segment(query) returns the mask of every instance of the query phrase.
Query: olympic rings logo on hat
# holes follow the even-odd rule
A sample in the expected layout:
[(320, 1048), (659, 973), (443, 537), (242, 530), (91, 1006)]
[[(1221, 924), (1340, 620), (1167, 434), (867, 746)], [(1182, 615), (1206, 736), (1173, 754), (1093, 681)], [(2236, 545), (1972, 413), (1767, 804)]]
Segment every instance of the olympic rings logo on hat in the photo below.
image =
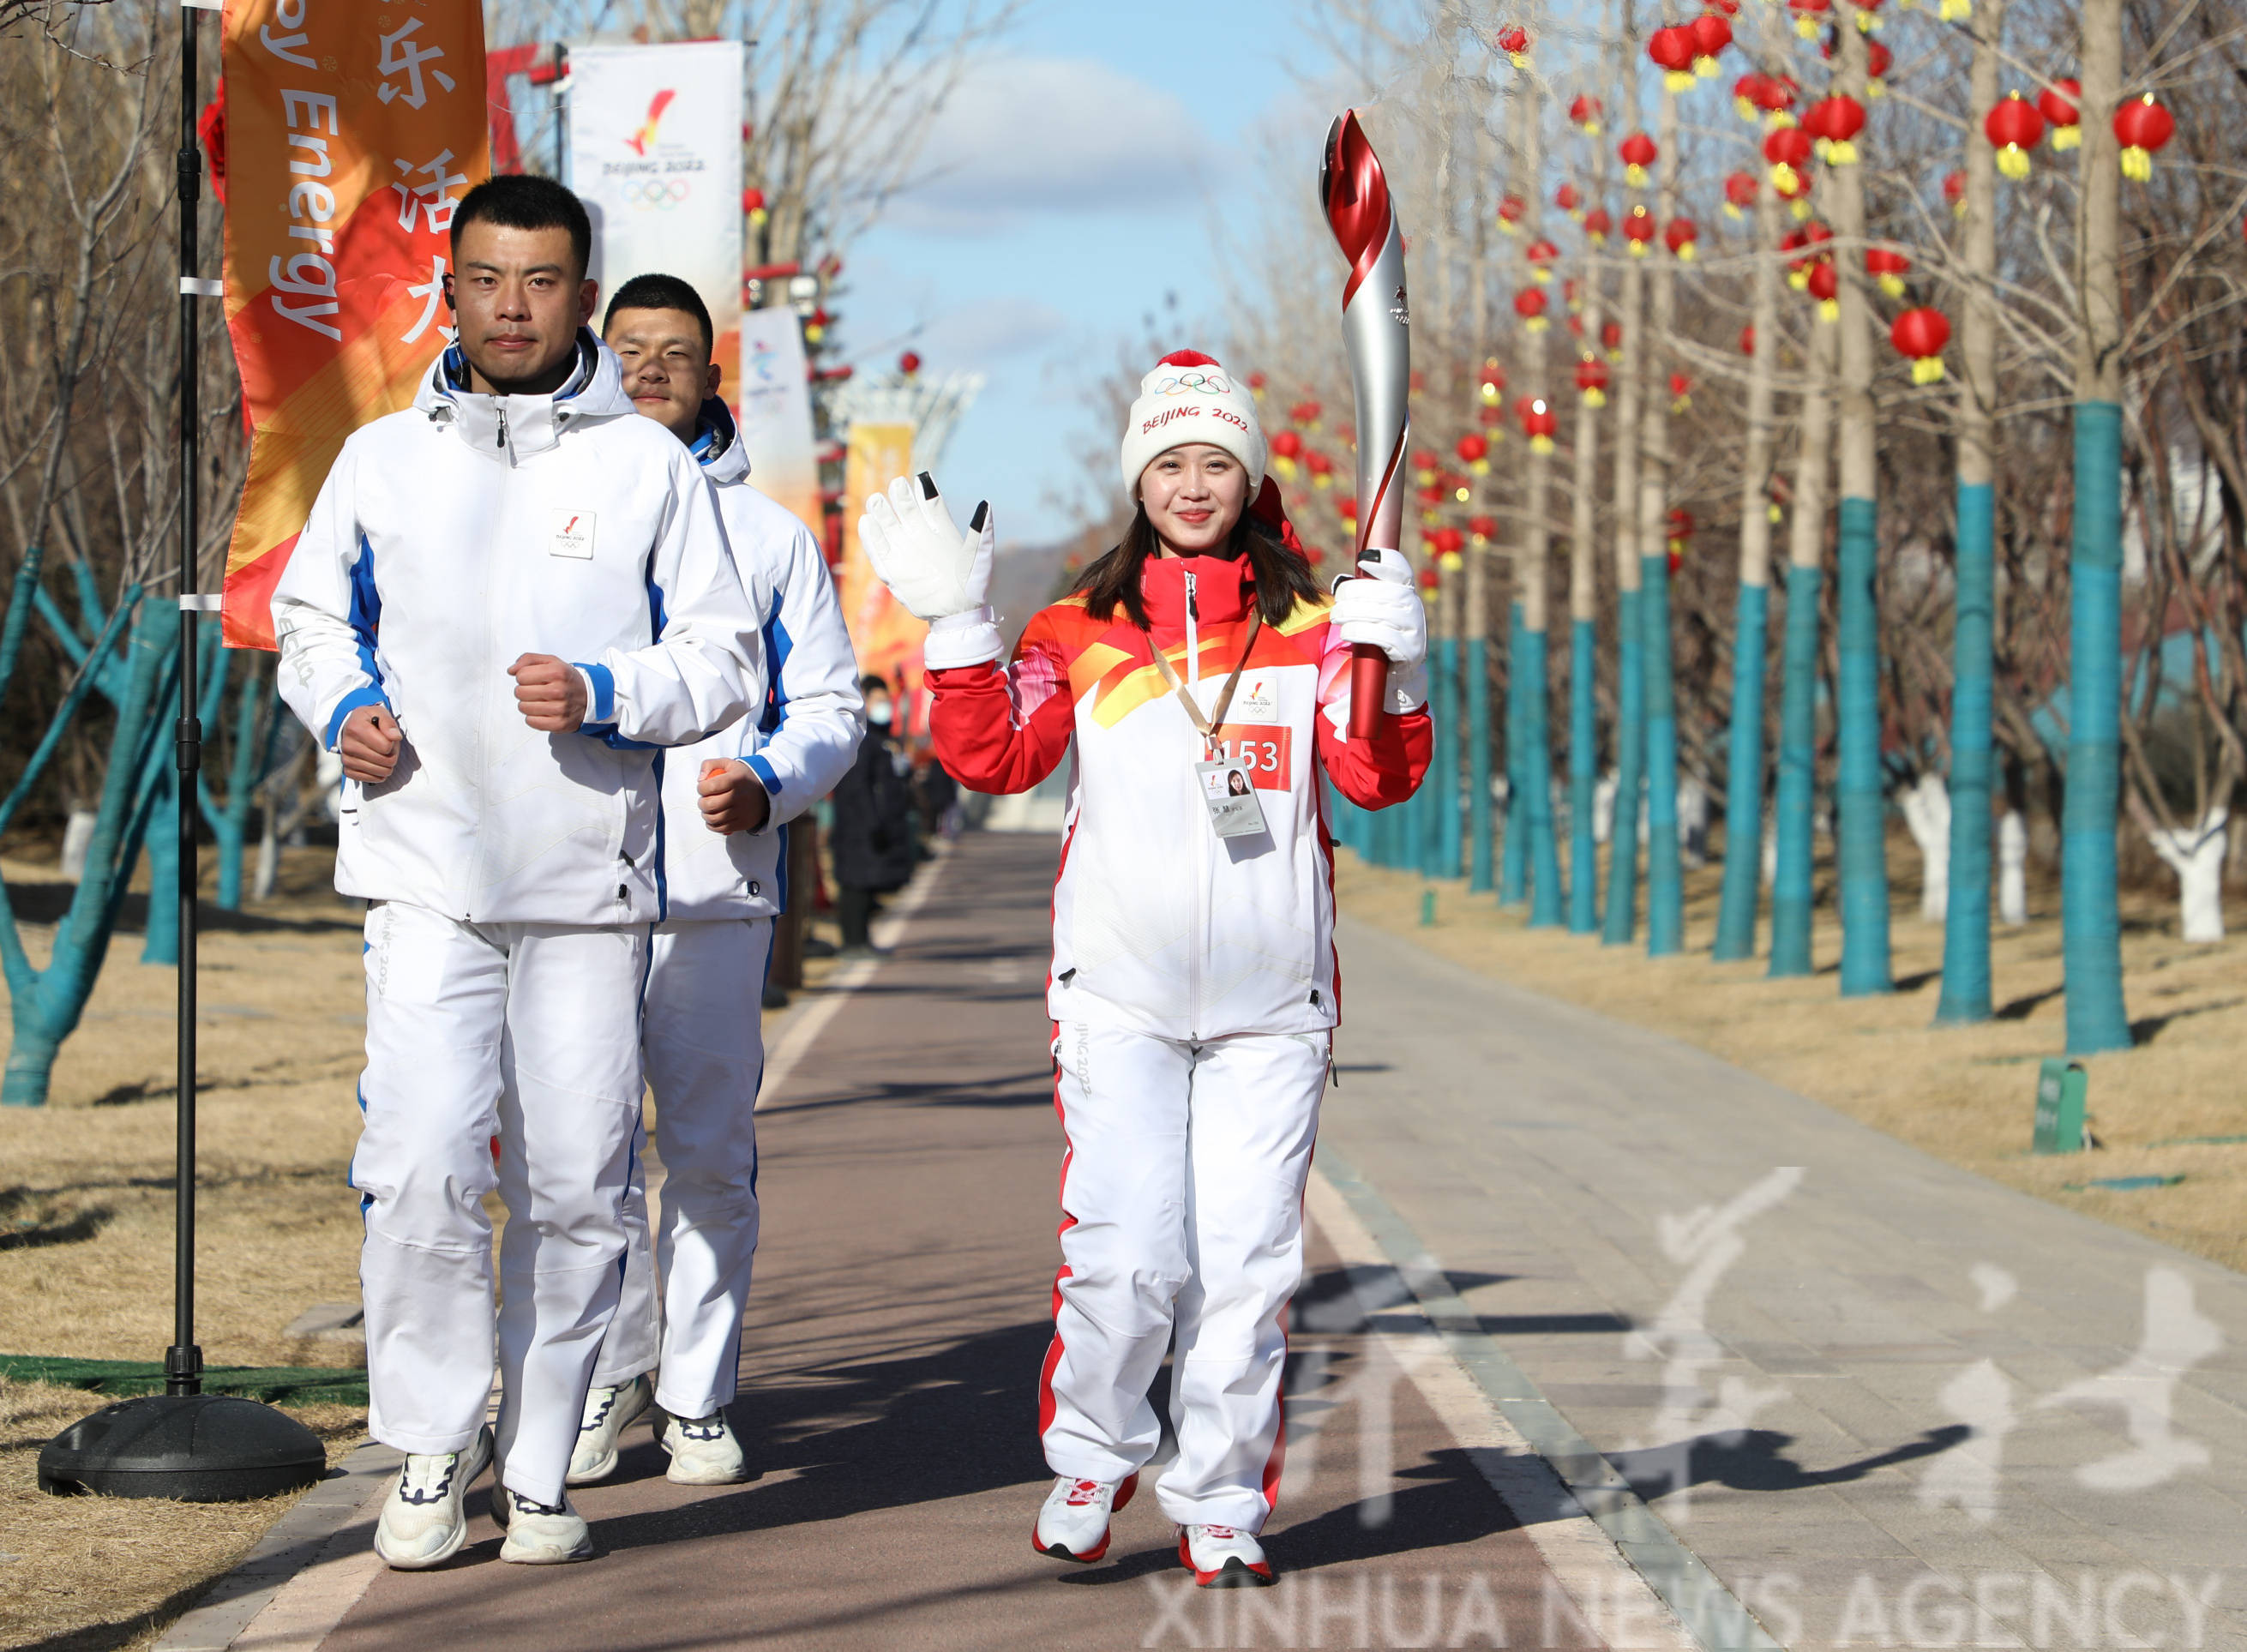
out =
[(686, 200), (692, 192), (692, 183), (684, 178), (669, 180), (650, 179), (636, 181), (625, 186), (623, 193), (626, 204), (652, 207), (666, 211)]
[(1156, 387), (1155, 393), (1165, 396), (1179, 396), (1199, 393), (1216, 395), (1227, 395), (1233, 393), (1229, 382), (1221, 375), (1191, 371), (1176, 377), (1164, 378)]

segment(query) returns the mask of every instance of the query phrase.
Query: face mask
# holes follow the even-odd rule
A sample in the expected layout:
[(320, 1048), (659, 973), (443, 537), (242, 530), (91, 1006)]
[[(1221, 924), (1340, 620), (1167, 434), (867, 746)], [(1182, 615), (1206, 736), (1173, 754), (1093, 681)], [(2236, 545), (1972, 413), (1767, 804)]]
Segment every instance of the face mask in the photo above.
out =
[(871, 701), (867, 707), (868, 720), (875, 726), (886, 727), (891, 723), (892, 713), (891, 704), (885, 700)]

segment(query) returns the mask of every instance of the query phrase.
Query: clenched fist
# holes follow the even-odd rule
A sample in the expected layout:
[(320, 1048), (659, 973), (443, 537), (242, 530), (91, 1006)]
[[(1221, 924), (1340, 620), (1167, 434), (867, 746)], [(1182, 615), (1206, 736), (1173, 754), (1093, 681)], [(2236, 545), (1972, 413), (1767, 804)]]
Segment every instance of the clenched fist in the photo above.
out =
[(515, 679), (517, 705), (529, 727), (541, 732), (575, 733), (584, 720), (588, 707), (584, 681), (574, 666), (551, 655), (523, 654), (508, 670)]
[(698, 777), (698, 803), (707, 827), (721, 835), (760, 830), (770, 816), (770, 798), (763, 783), (748, 764), (739, 760), (712, 760), (704, 761)]
[(339, 729), (337, 749), (347, 777), (362, 784), (378, 784), (391, 778), (405, 746), (401, 729), (387, 708), (378, 705), (361, 707), (352, 713)]

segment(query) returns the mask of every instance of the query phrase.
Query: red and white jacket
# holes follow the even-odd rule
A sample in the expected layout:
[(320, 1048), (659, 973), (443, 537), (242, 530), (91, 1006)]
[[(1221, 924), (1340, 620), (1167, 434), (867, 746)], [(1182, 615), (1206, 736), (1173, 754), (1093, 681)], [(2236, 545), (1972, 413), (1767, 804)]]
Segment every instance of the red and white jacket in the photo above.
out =
[(1323, 1031), (1337, 1022), (1331, 856), (1320, 773), (1360, 806), (1379, 809), (1409, 798), (1428, 767), (1431, 728), (1424, 707), (1383, 718), (1380, 737), (1365, 744), (1348, 741), (1350, 649), (1328, 624), (1328, 601), (1302, 602), (1282, 623), (1260, 629), (1219, 736), (1251, 775), (1268, 832), (1222, 840), (1212, 829), (1194, 766), (1204, 758), (1203, 739), (1153, 661), (1158, 646), (1207, 716), (1241, 653), (1254, 594), (1246, 558), (1149, 558), (1142, 585), (1151, 630), (1141, 632), (1119, 607), (1110, 622), (1092, 619), (1077, 597), (1048, 606), (1029, 621), (1011, 663), (931, 671), (936, 753), (962, 785), (991, 794), (1028, 791), (1071, 754), (1064, 845), (1054, 902), (1055, 945), (1048, 1009), (1053, 1020), (1123, 1026), (1176, 1040)]

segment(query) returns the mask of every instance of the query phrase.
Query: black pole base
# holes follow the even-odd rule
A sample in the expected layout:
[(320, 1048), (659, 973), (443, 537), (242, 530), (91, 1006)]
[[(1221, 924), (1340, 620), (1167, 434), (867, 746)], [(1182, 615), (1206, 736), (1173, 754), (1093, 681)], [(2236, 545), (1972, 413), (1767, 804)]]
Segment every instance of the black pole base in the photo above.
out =
[(300, 1423), (273, 1407), (235, 1396), (146, 1396), (120, 1402), (84, 1417), (47, 1443), (38, 1457), (38, 1484), (42, 1491), (58, 1495), (94, 1494), (210, 1503), (252, 1500), (302, 1489), (325, 1477), (325, 1451), (318, 1438)]

